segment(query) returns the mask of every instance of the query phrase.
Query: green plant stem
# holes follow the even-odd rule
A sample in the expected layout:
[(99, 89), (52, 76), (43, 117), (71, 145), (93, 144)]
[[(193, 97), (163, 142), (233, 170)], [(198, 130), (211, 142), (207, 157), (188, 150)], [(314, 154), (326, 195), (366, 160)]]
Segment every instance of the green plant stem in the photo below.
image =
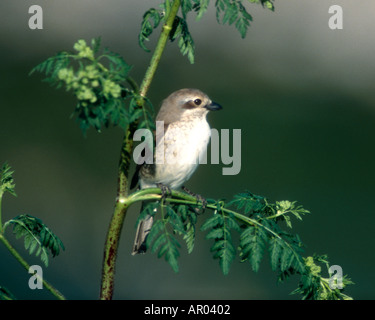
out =
[[(264, 229), (278, 239), (283, 240), (280, 235), (275, 232), (258, 221), (232, 210), (222, 207), (221, 206), (220, 210), (225, 213), (233, 215), (236, 219), (245, 222), (246, 224), (255, 225)], [(130, 204), (136, 201), (153, 200), (161, 199), (161, 193), (159, 188), (147, 188), (139, 191), (133, 194), (129, 201)], [(166, 198), (165, 201), (173, 203), (189, 204), (193, 205), (197, 204), (197, 200), (195, 197), (179, 191), (171, 190), (171, 198)], [(217, 210), (217, 204), (207, 204), (206, 208), (213, 210)], [(284, 241), (287, 246), (294, 252), (295, 252), (288, 242)]]
[(0, 191), (0, 234), (4, 233), (3, 232), (2, 216), (2, 201), (3, 193), (4, 192)]
[[(4, 236), (3, 234), (0, 234), (0, 240), (10, 252), (23, 267), (28, 271), (29, 271), (30, 266), (22, 257), (17, 251), (9, 242)], [(57, 299), (61, 300), (65, 300), (65, 297), (55, 288), (48, 282), (43, 278), (41, 278), (37, 273), (36, 276), (39, 280), (43, 282), (43, 286), (53, 294)]]
[(167, 42), (174, 21), (178, 11), (181, 4), (181, 0), (175, 0), (172, 5), (168, 18), (163, 26), (162, 31), (157, 44), (144, 78), (141, 84), (140, 89), (140, 95), (145, 98), (149, 88), (154, 76)]
[[(130, 204), (128, 200), (128, 179), (130, 164), (132, 158), (133, 144), (132, 136), (136, 128), (136, 123), (132, 123), (126, 130), (121, 150), (121, 154), (118, 177), (118, 190), (117, 199), (114, 212), (108, 230), (104, 251), (100, 297), (101, 300), (109, 300), (113, 298), (115, 270), (118, 247), (120, 239), (121, 231), (128, 208)], [(164, 24), (149, 66), (147, 70), (144, 78), (141, 84), (139, 93), (141, 97), (145, 98), (152, 81), (168, 39), (175, 18), (179, 9), (181, 2), (180, 0), (175, 0), (172, 5), (171, 11)], [(137, 104), (143, 108), (144, 104), (144, 99)]]

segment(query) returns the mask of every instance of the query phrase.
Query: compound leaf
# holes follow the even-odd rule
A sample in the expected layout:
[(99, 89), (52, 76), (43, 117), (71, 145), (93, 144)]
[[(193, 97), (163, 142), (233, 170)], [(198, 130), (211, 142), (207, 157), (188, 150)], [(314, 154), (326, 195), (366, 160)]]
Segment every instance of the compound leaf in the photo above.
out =
[(47, 266), (49, 262), (48, 257), (49, 251), (53, 257), (57, 256), (60, 252), (61, 249), (65, 249), (63, 244), (61, 240), (39, 219), (30, 215), (20, 215), (8, 221), (4, 225), (4, 229), (11, 224), (13, 225), (13, 232), (17, 239), (24, 237), (24, 246), (31, 256), (35, 251), (35, 255), (40, 257), (43, 263)]

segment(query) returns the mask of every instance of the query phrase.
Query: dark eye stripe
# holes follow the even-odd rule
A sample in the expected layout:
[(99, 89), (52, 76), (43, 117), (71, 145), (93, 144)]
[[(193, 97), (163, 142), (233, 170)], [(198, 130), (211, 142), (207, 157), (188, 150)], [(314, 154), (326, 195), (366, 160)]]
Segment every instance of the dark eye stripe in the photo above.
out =
[(193, 101), (189, 101), (182, 105), (182, 108), (187, 109), (191, 109), (196, 108), (196, 106), (194, 102)]

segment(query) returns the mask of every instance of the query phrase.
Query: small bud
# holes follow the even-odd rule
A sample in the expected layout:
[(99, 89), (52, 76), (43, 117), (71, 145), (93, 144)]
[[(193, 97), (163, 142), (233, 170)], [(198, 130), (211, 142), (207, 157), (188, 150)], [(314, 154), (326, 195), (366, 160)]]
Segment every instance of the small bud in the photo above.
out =
[(78, 40), (74, 45), (73, 48), (77, 51), (81, 51), (86, 47), (87, 47), (86, 41), (82, 39)]

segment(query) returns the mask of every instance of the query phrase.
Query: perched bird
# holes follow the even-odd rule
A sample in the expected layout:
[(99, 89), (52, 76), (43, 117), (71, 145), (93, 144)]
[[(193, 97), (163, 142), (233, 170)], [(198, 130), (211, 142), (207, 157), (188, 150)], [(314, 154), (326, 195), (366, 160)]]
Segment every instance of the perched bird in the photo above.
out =
[[(208, 112), (223, 109), (220, 105), (214, 102), (204, 93), (197, 89), (181, 89), (168, 96), (163, 102), (156, 118), (157, 124), (163, 123), (164, 127), (163, 134), (156, 134), (156, 140), (154, 157), (154, 161), (150, 164), (144, 163), (138, 166), (131, 185), (133, 188), (138, 181), (141, 189), (163, 186), (167, 188), (176, 189), (180, 188), (191, 176), (198, 167), (200, 157), (202, 157), (206, 151), (211, 133), (210, 127), (206, 119)], [(145, 241), (153, 223), (153, 217), (149, 215), (139, 223), (136, 234), (132, 254), (143, 253), (146, 251)]]

